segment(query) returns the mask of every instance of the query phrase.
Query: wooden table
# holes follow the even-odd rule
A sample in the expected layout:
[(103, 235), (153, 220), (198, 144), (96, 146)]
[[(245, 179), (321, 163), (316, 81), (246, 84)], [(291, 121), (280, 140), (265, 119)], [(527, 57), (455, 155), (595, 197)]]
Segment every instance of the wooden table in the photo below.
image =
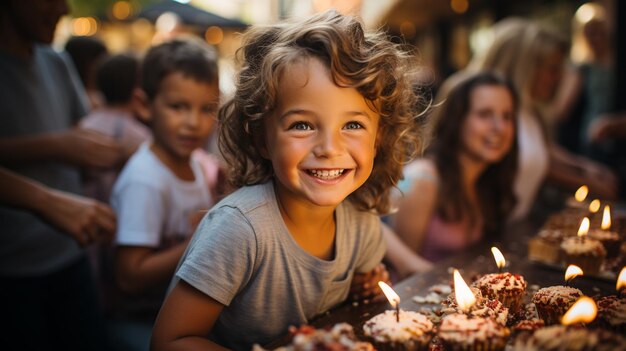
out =
[[(435, 284), (452, 284), (452, 268), (459, 269), (466, 282), (470, 283), (471, 277), (481, 274), (497, 272), (497, 267), (490, 250), (491, 245), (480, 245), (467, 250), (463, 254), (438, 262), (433, 270), (422, 274), (415, 274), (405, 279), (393, 287), (401, 299), (400, 307), (405, 310), (418, 310), (424, 308), (424, 305), (415, 303), (412, 298), (417, 295), (424, 296), (428, 294), (428, 289)], [(501, 250), (507, 262), (507, 266), (504, 271), (520, 274), (524, 277), (530, 288), (534, 285), (541, 287), (564, 284), (564, 270), (549, 267), (531, 262), (527, 258), (527, 242), (529, 238), (535, 235), (543, 222), (542, 218), (534, 221), (527, 221), (515, 223), (508, 227), (495, 245)], [(311, 324), (317, 327), (331, 326), (337, 323), (345, 322), (353, 326), (358, 337), (363, 339), (362, 326), (367, 320), (391, 307), (387, 302), (366, 304), (346, 303), (314, 319)], [(577, 277), (571, 282), (571, 286), (578, 288), (589, 296), (600, 295), (608, 295), (614, 293), (615, 282), (600, 278), (588, 277)], [(287, 344), (289, 340), (287, 335), (267, 345), (266, 348), (271, 349)]]

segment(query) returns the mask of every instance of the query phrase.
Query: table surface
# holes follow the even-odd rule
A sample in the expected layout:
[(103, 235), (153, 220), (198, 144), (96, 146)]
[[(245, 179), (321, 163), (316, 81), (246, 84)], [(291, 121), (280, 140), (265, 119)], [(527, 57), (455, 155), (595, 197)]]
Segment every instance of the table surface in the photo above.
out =
[[(400, 309), (415, 311), (430, 307), (428, 305), (420, 304), (413, 301), (412, 296), (426, 296), (429, 292), (429, 288), (436, 284), (452, 284), (452, 268), (458, 268), (465, 281), (469, 284), (476, 275), (497, 272), (497, 267), (490, 250), (491, 245), (480, 245), (467, 250), (462, 254), (449, 258), (437, 263), (430, 272), (411, 275), (392, 287), (401, 298)], [(529, 261), (527, 257), (527, 240), (538, 232), (544, 219), (539, 220), (519, 222), (509, 226), (495, 244), (502, 252), (507, 262), (506, 271), (522, 275), (528, 283), (529, 287), (535, 286), (542, 287), (556, 285), (564, 285), (564, 269), (551, 267)], [(353, 326), (357, 337), (363, 338), (362, 327), (365, 322), (377, 314), (391, 308), (390, 304), (386, 302), (368, 304), (358, 303), (346, 303), (311, 321), (312, 325), (316, 327), (325, 327), (344, 322)], [(570, 285), (579, 289), (588, 296), (613, 294), (615, 289), (615, 281), (603, 278), (582, 276), (575, 278)], [(289, 336), (284, 336), (268, 344), (266, 348), (271, 349), (288, 344)], [(438, 305), (429, 305), (433, 308)]]

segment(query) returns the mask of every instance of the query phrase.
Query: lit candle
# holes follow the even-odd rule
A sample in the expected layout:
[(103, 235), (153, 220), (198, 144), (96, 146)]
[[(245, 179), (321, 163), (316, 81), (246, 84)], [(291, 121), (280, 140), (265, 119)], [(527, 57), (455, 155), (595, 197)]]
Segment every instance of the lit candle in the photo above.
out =
[(590, 224), (588, 217), (584, 217), (582, 221), (581, 222), (577, 235), (582, 241), (584, 241), (586, 236), (587, 236), (589, 230)]
[(576, 277), (578, 276), (582, 276), (584, 274), (583, 270), (579, 267), (575, 265), (570, 264), (567, 268), (565, 274), (566, 287), (567, 286), (569, 286), (570, 281)]
[(606, 231), (610, 230), (611, 226), (611, 222), (610, 207), (609, 205), (605, 205), (603, 212), (603, 215), (601, 225), (601, 229)]
[(619, 294), (623, 294), (626, 295), (626, 266), (624, 266), (621, 270), (618, 276), (616, 283), (616, 290), (617, 290)]
[(580, 203), (582, 203), (586, 198), (588, 194), (589, 190), (587, 186), (585, 185), (583, 185), (577, 189), (574, 196), (576, 201)]
[(571, 325), (575, 323), (588, 323), (592, 322), (595, 318), (597, 314), (597, 307), (594, 301), (590, 298), (586, 296), (583, 296), (578, 299), (562, 317), (561, 322), (564, 325)]
[(399, 321), (399, 310), (400, 298), (397, 294), (389, 285), (382, 281), (379, 281), (378, 284), (389, 301), (391, 305), (395, 308), (396, 312), (396, 319), (398, 323)]
[(469, 313), (470, 308), (476, 303), (476, 298), (472, 292), (469, 287), (463, 279), (456, 268), (453, 273), (454, 282), (455, 298), (458, 305), (461, 310), (466, 313)]
[(492, 247), (491, 250), (495, 260), (498, 268), (498, 272), (500, 273), (502, 272), (502, 268), (505, 266), (506, 262), (504, 257), (500, 251), (497, 247)]
[(589, 207), (589, 211), (592, 213), (596, 213), (599, 211), (601, 204), (600, 200), (599, 199), (595, 199), (590, 203)]

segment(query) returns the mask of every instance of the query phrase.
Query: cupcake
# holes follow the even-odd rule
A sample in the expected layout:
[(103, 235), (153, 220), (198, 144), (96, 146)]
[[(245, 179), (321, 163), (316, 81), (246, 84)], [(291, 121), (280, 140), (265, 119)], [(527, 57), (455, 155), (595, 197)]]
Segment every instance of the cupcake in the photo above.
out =
[(621, 333), (626, 333), (626, 298), (619, 298), (613, 295), (601, 298), (596, 302), (598, 310), (597, 318), (594, 322), (600, 327)]
[(561, 244), (561, 248), (563, 252), (563, 261), (566, 266), (573, 264), (581, 268), (585, 274), (598, 274), (606, 256), (606, 251), (603, 245), (600, 241), (591, 238), (579, 237), (571, 237), (565, 239)]
[(376, 315), (365, 323), (363, 327), (364, 334), (374, 345), (376, 349), (380, 351), (389, 350), (409, 351), (420, 350), (428, 350), (430, 342), (434, 334), (434, 324), (425, 316), (416, 312), (399, 310), (399, 322), (396, 316), (396, 310), (388, 310), (383, 313)]
[(500, 301), (503, 305), (509, 309), (509, 313), (516, 313), (519, 308), (520, 308), (527, 284), (523, 277), (519, 275), (506, 272), (504, 273), (497, 273), (484, 275), (473, 283), (473, 286), (479, 289), (484, 297)]
[(594, 229), (589, 231), (588, 236), (593, 239), (597, 240), (602, 243), (606, 251), (606, 257), (611, 259), (616, 257), (620, 254), (620, 249), (621, 241), (618, 233), (614, 231), (599, 229)]
[(553, 264), (559, 264), (561, 261), (561, 252), (560, 245), (563, 239), (567, 236), (564, 230), (560, 229), (543, 229), (534, 237), (528, 240), (528, 257), (530, 260)]
[[(475, 288), (470, 288), (476, 299), (476, 303), (470, 308), (468, 312), (471, 316), (475, 317), (490, 318), (495, 320), (499, 323), (504, 326), (507, 324), (508, 316), (508, 309), (499, 301), (483, 297), (479, 289)], [(444, 315), (463, 313), (463, 312), (457, 304), (453, 293), (446, 298), (442, 303), (443, 307), (441, 311)]]
[(532, 301), (536, 307), (539, 318), (543, 319), (546, 325), (559, 324), (561, 318), (565, 313), (583, 294), (580, 290), (572, 287), (560, 286), (553, 286), (539, 289), (533, 296)]
[(626, 350), (626, 338), (611, 332), (600, 329), (592, 330), (578, 326), (568, 326), (556, 325), (536, 330), (529, 338), (519, 338), (515, 340), (513, 350), (520, 351), (584, 351), (588, 350), (605, 351), (622, 351)]
[(483, 351), (491, 351), (502, 350), (505, 348), (510, 332), (508, 328), (490, 318), (470, 317), (464, 314), (452, 314), (444, 317), (440, 326), (438, 336), (446, 350)]
[[(321, 351), (376, 351), (370, 343), (359, 341), (355, 335), (352, 327), (346, 323), (338, 323), (331, 328), (321, 329), (317, 329), (308, 325), (304, 325), (298, 328), (291, 327), (290, 332), (292, 336), (292, 340), (289, 345), (275, 349), (275, 351), (308, 351), (312, 350)], [(266, 351), (261, 347), (254, 344), (253, 351)]]

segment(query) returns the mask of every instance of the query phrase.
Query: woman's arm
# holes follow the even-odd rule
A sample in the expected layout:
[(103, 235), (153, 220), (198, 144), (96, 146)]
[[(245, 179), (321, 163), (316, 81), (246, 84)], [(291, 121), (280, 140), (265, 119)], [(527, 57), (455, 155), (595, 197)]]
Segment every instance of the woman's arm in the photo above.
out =
[(83, 246), (95, 241), (110, 240), (116, 229), (116, 218), (112, 209), (105, 204), (92, 199), (83, 197), (73, 194), (56, 190), (14, 172), (0, 168), (0, 204), (24, 209), (33, 212), (54, 227), (74, 238), (79, 244)]
[(399, 201), (397, 213), (394, 214), (392, 219), (393, 227), (399, 238), (407, 245), (409, 249), (416, 253), (420, 252), (427, 228), (435, 209), (438, 187), (438, 178), (434, 166), (430, 160), (423, 159), (416, 162), (412, 178), (414, 179), (409, 190)]
[(572, 191), (583, 185), (587, 185), (593, 195), (604, 199), (611, 200), (617, 198), (617, 178), (613, 171), (607, 167), (584, 157), (573, 154), (552, 142), (549, 149), (550, 157), (550, 166), (547, 179)]
[(191, 351), (198, 350), (209, 351), (226, 349), (210, 341), (206, 337), (213, 327), (224, 306), (212, 298), (204, 294), (187, 283), (181, 280), (176, 285), (166, 299), (160, 311), (153, 329), (151, 344), (151, 351), (173, 351), (180, 350)]
[(387, 251), (384, 259), (393, 266), (401, 277), (402, 278), (418, 272), (424, 272), (430, 270), (433, 266), (431, 262), (421, 257), (415, 252), (410, 249), (389, 227), (383, 224), (382, 229), (383, 236), (386, 242), (387, 247)]
[(188, 239), (183, 242), (165, 250), (158, 251), (152, 248), (137, 246), (119, 246), (115, 257), (116, 275), (116, 283), (123, 292), (130, 294), (134, 294), (141, 293), (152, 287), (165, 284), (171, 279), (174, 274), (176, 267), (188, 244)]

